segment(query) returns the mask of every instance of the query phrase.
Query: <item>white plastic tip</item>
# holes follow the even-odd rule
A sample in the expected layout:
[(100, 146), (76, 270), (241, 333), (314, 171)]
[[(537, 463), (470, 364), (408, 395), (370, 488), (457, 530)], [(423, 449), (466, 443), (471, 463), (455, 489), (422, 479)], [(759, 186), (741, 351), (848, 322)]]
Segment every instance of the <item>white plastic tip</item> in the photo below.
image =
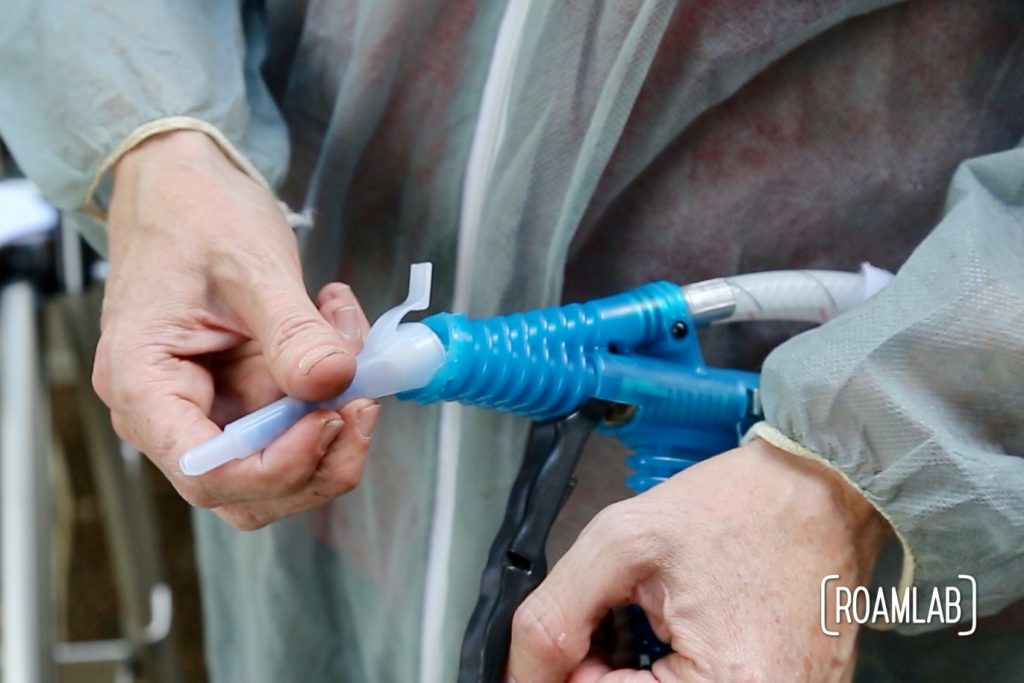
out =
[(184, 475), (191, 476), (199, 476), (219, 467), (233, 460), (243, 458), (251, 454), (230, 434), (225, 432), (202, 444), (186, 452), (179, 460), (179, 467)]
[(408, 312), (413, 311), (425, 310), (429, 307), (432, 278), (432, 262), (424, 262), (410, 265), (410, 276), (408, 294), (403, 302), (382, 314), (374, 323), (365, 340), (364, 349), (368, 347), (374, 348), (397, 329), (400, 322)]
[(860, 273), (863, 279), (863, 284), (862, 301), (866, 301), (874, 296), (888, 285), (895, 278), (894, 274), (886, 270), (871, 265), (870, 263), (865, 262), (861, 264)]
[(429, 309), (432, 280), (432, 262), (423, 262), (410, 265), (410, 281), (407, 297), (402, 307), (407, 311), (416, 311)]

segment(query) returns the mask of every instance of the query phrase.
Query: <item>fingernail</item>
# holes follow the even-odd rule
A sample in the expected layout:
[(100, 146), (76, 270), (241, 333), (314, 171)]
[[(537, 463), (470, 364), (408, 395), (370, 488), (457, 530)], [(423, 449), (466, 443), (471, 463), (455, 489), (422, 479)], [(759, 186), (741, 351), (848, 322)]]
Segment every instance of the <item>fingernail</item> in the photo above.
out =
[(363, 438), (370, 438), (373, 430), (378, 418), (381, 406), (378, 404), (365, 407), (359, 410), (356, 416), (355, 422), (357, 430)]
[(324, 425), (317, 444), (318, 453), (322, 455), (326, 453), (330, 446), (341, 430), (344, 424), (343, 420), (336, 418), (327, 421)]
[(332, 314), (333, 324), (335, 328), (343, 338), (350, 339), (358, 338), (361, 334), (360, 317), (357, 309), (353, 306), (347, 306), (338, 309)]
[(337, 347), (318, 347), (305, 355), (299, 362), (299, 369), (303, 375), (308, 375), (312, 371), (313, 367), (325, 359), (333, 355), (344, 353), (344, 350)]
[(506, 676), (505, 683), (516, 683), (515, 679), (510, 676)]

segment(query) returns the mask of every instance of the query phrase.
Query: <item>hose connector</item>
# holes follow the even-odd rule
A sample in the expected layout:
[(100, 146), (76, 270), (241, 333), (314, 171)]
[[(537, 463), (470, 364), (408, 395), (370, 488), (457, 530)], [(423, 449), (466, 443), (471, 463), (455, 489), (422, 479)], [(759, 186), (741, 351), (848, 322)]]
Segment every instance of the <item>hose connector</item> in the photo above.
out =
[(426, 387), (401, 394), (400, 398), (426, 403), (452, 400), (545, 420), (567, 415), (598, 393), (600, 353), (640, 353), (643, 349), (660, 354), (665, 351), (659, 346), (672, 337), (672, 326), (685, 318), (685, 305), (680, 287), (667, 282), (655, 282), (630, 291), (598, 300), (473, 321), (460, 314), (439, 313), (422, 321), (437, 335), (446, 351), (446, 362)]

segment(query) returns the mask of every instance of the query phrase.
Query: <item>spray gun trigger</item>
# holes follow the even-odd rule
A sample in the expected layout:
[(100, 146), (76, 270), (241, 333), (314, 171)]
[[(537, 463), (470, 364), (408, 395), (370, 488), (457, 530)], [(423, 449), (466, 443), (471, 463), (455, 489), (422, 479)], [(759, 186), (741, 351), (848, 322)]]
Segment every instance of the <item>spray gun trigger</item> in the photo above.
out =
[(366, 338), (365, 347), (374, 348), (397, 330), (399, 324), (406, 314), (412, 311), (424, 310), (429, 308), (432, 277), (432, 262), (411, 264), (410, 271), (409, 291), (406, 298), (402, 303), (390, 309), (384, 313), (376, 320)]

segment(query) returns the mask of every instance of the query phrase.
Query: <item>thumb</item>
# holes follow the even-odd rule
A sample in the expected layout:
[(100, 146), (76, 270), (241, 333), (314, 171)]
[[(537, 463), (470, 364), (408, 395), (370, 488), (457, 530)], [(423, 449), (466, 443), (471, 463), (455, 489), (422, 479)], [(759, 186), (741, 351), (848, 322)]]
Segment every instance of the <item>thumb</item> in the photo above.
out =
[(345, 339), (325, 320), (309, 297), (301, 281), (288, 273), (251, 287), (227, 287), (224, 293), (226, 301), (233, 312), (249, 330), (259, 345), (271, 376), (279, 388), (287, 394), (304, 400), (325, 400), (342, 392), (351, 383), (355, 370), (355, 356), (361, 345), (360, 339)]
[(519, 607), (514, 617), (508, 667), (509, 679), (523, 683), (557, 683), (565, 680), (584, 659), (590, 648), (592, 634), (610, 608), (628, 603), (635, 587), (651, 574), (654, 565), (650, 550), (635, 526), (635, 515), (624, 514), (630, 509), (628, 501), (613, 505), (598, 514), (580, 535), (576, 542), (556, 564), (546, 579)]

